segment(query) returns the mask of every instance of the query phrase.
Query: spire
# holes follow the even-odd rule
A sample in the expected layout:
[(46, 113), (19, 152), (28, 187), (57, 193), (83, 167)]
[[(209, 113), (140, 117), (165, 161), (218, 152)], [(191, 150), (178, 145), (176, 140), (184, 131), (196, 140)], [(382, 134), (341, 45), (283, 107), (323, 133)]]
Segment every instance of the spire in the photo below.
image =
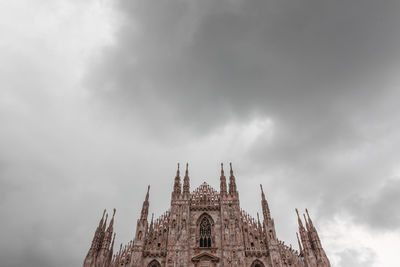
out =
[(257, 221), (259, 230), (262, 231), (262, 228), (259, 216), (259, 214), (257, 211)]
[(99, 223), (99, 227), (102, 227), (104, 221), (104, 217), (106, 212), (106, 209), (104, 209), (102, 217)]
[(147, 220), (148, 213), (149, 207), (149, 195), (150, 185), (148, 185), (146, 196), (142, 206), (141, 216), (140, 220)]
[(269, 206), (264, 193), (262, 185), (260, 184), (262, 199), (262, 208), (263, 212), (264, 220), (271, 220), (271, 218)]
[(116, 212), (116, 210), (114, 207), (113, 212), (112, 218), (108, 227), (107, 231), (113, 232), (114, 217)]
[(105, 231), (103, 243), (102, 245), (102, 249), (108, 250), (111, 242), (113, 230), (114, 218), (116, 210), (114, 207), (113, 212), (113, 214), (106, 232)]
[(174, 186), (173, 195), (179, 196), (181, 193), (181, 189), (180, 172), (180, 165), (178, 162), (177, 167), (177, 171), (174, 183)]
[(318, 260), (324, 263), (323, 267), (324, 266), (330, 267), (331, 266), (329, 261), (323, 248), (317, 231), (315, 227), (314, 226), (309, 214), (308, 210), (306, 209), (307, 218), (306, 222), (308, 226), (310, 243), (312, 243), (311, 249), (312, 248), (313, 249), (316, 256), (316, 257), (320, 259)]
[(102, 226), (102, 231), (103, 233), (106, 229), (107, 222), (108, 218), (108, 213), (106, 213), (106, 217)]
[(105, 235), (105, 232), (107, 224), (108, 217), (108, 213), (106, 213), (106, 216), (102, 226), (101, 225), (101, 230), (100, 228), (97, 242), (97, 249), (100, 250), (102, 248)]
[(150, 232), (153, 228), (153, 225), (154, 213), (152, 213), (152, 216), (150, 226)]
[(190, 194), (190, 180), (188, 172), (188, 163), (186, 163), (186, 169), (184, 178), (183, 193), (185, 196), (189, 196)]
[(110, 250), (111, 248), (111, 256), (112, 254), (112, 253), (114, 245), (116, 233), (114, 233), (111, 245)]
[(297, 239), (299, 248), (300, 255), (301, 253), (302, 255), (303, 251), (299, 237), (298, 233), (296, 232)]
[(227, 194), (227, 189), (226, 178), (224, 174), (223, 165), (223, 163), (221, 163), (221, 168), (220, 185), (220, 193), (222, 196), (226, 196)]
[[(297, 218), (298, 216), (299, 232), (300, 236), (303, 247), (303, 253), (309, 255), (311, 250), (311, 246), (310, 241), (309, 234), (305, 228), (304, 227), (298, 211), (296, 208)], [(307, 228), (309, 227), (307, 226), (306, 226)], [(306, 223), (307, 225), (307, 220)]]
[(309, 214), (307, 207), (306, 209), (306, 213), (308, 218), (308, 222), (311, 228), (314, 228), (314, 226)]
[(295, 208), (298, 219), (299, 228), (304, 228), (304, 227), (300, 218), (297, 208), (296, 209)]
[(306, 213), (308, 218), (308, 222), (310, 235), (312, 237), (311, 240), (314, 244), (315, 249), (316, 248), (320, 248), (322, 251), (322, 245), (317, 231), (315, 227), (314, 226), (309, 214), (308, 210), (306, 208)]
[(154, 213), (152, 213), (151, 224), (150, 222), (149, 233), (148, 232), (149, 236), (148, 240), (149, 240), (151, 243), (153, 238), (154, 224), (153, 220), (154, 218)]
[(308, 231), (312, 230), (310, 228), (310, 226), (308, 222), (304, 213), (303, 212), (303, 216), (305, 221), (307, 231)]
[(236, 186), (235, 177), (233, 173), (232, 164), (231, 162), (230, 165), (230, 173), (229, 190), (229, 194), (232, 195), (232, 196), (237, 194), (237, 190)]
[(149, 195), (150, 185), (148, 185), (147, 191), (145, 199), (145, 201), (147, 201), (148, 203), (149, 199)]
[(102, 217), (96, 230), (93, 238), (91, 246), (88, 253), (88, 256), (93, 254), (97, 249), (99, 245), (100, 237), (104, 223), (104, 217), (106, 213), (106, 209), (104, 209)]

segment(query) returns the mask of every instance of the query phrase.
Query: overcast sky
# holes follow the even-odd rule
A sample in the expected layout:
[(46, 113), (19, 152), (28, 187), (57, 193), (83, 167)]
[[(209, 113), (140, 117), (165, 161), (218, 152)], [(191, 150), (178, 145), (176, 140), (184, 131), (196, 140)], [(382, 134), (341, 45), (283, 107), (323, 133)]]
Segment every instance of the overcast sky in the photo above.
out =
[(263, 184), (276, 225), (278, 237), (296, 247), (297, 220), (294, 210), (308, 208), (319, 230), (323, 245), (334, 267), (397, 267), (400, 242), (400, 2), (396, 0), (217, 0), (120, 1), (104, 0), (0, 0), (0, 267), (63, 267), (80, 266), (88, 250), (96, 226), (104, 208), (117, 208), (115, 226), (117, 246), (132, 239), (147, 186), (151, 184), (150, 209), (157, 217), (168, 209), (177, 162), (189, 163), (192, 190), (205, 181), (219, 190), (219, 164), (233, 162), (242, 207), (254, 216), (261, 210), (259, 184)]

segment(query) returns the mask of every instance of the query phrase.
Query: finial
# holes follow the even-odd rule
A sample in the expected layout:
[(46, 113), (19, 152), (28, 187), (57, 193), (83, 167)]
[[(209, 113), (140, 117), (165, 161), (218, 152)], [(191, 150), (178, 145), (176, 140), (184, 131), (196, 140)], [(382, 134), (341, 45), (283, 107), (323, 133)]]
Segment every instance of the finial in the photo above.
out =
[(230, 173), (233, 174), (232, 163), (230, 161)]
[(114, 207), (113, 212), (113, 218), (115, 216), (116, 210)]
[(186, 163), (186, 169), (185, 174), (187, 177), (188, 173), (188, 163)]

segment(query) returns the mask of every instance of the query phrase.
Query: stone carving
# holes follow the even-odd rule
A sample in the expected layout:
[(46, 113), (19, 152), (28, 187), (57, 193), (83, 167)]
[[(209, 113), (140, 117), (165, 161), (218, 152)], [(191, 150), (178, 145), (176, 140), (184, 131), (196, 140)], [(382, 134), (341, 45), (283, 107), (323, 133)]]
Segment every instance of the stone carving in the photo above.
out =
[(295, 250), (277, 238), (274, 221), (261, 185), (261, 201), (263, 220), (258, 216), (256, 220), (240, 208), (239, 199), (235, 178), (231, 163), (230, 167), (229, 186), (227, 184), (222, 163), (220, 179), (220, 193), (206, 183), (201, 185), (191, 193), (189, 173), (187, 163), (182, 187), (181, 182), (179, 165), (174, 181), (170, 209), (155, 220), (153, 215), (148, 223), (149, 201), (149, 185), (137, 224), (135, 238), (124, 246), (120, 246), (119, 251), (113, 255), (113, 249), (114, 243), (113, 228), (115, 209), (111, 220), (107, 228), (107, 216), (105, 211), (95, 232), (91, 246), (82, 267), (175, 267), (202, 266), (229, 267), (233, 266), (242, 267), (330, 267), (330, 263), (324, 251), (316, 228), (313, 223), (307, 210), (303, 222), (296, 208), (299, 227), (298, 241), (299, 251)]

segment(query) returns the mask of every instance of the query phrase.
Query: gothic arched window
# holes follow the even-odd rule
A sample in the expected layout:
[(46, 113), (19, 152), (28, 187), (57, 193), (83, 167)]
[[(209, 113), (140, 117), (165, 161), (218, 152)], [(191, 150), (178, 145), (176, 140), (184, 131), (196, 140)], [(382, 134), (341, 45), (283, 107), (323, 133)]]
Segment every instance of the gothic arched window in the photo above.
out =
[(208, 219), (209, 218), (204, 217), (201, 222), (200, 225), (200, 247), (206, 247), (204, 248), (211, 247), (211, 225)]
[(257, 260), (256, 260), (252, 263), (251, 267), (264, 267), (265, 266), (261, 261)]
[(160, 263), (156, 260), (154, 260), (150, 262), (148, 266), (149, 267), (161, 267)]

